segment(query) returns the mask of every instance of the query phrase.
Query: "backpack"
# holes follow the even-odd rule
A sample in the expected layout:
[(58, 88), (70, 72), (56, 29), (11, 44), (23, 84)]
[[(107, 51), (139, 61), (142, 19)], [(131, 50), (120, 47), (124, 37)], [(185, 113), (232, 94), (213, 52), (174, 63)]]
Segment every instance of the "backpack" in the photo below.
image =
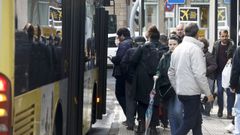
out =
[(143, 46), (143, 54), (141, 62), (146, 71), (147, 71), (148, 75), (153, 76), (156, 74), (158, 63), (162, 54), (160, 52), (158, 48), (156, 48), (152, 45), (149, 45), (147, 44)]

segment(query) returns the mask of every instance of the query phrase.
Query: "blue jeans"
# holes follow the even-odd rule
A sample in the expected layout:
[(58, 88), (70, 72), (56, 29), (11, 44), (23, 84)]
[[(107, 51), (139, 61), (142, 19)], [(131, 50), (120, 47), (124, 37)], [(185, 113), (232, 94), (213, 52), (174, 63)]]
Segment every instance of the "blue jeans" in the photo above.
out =
[[(224, 100), (223, 96), (224, 88), (222, 86), (222, 76), (220, 73), (217, 77), (217, 89), (218, 87), (217, 93), (218, 97), (217, 95), (217, 99), (219, 110), (220, 111), (222, 112), (224, 107)], [(230, 115), (232, 113), (232, 109), (234, 105), (235, 99), (235, 94), (229, 91), (231, 90), (227, 89), (226, 88), (227, 100), (227, 111)]]
[(184, 112), (183, 121), (177, 131), (175, 135), (187, 135), (187, 134), (191, 129), (193, 135), (202, 135), (202, 120), (201, 109), (200, 104), (201, 106), (200, 99), (200, 95), (196, 95), (188, 96), (178, 95), (179, 100), (182, 102), (184, 108)]
[(234, 135), (240, 135), (240, 94), (236, 94), (236, 99), (234, 107), (235, 113), (235, 126)]
[(183, 106), (181, 102), (179, 100), (177, 96), (177, 95), (175, 96), (170, 98), (168, 102), (168, 118), (170, 123), (171, 133), (173, 135), (175, 135), (177, 130), (180, 126), (181, 122), (182, 124), (183, 116)]

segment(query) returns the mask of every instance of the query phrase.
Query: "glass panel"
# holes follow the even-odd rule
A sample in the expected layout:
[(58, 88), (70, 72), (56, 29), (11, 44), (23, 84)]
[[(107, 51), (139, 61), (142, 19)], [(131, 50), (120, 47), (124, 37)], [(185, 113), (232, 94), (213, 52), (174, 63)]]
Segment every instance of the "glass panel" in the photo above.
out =
[(15, 94), (18, 95), (27, 91), (60, 79), (61, 77), (62, 65), (61, 67), (62, 55), (62, 43), (61, 45), (62, 37), (62, 14), (61, 1), (53, 0), (17, 0), (15, 8), (16, 8), (15, 42), (15, 87)]
[(157, 4), (150, 4), (146, 3), (145, 6), (145, 25), (146, 31), (150, 26), (154, 25), (158, 26), (158, 13), (157, 15), (158, 11)]
[(85, 32), (85, 62), (86, 66), (85, 70), (89, 70), (96, 66), (96, 50), (94, 34), (94, 22), (95, 8), (92, 0), (87, 0), (86, 3), (86, 15)]
[(229, 31), (230, 21), (230, 0), (228, 3), (227, 0), (218, 0), (218, 8), (217, 12), (218, 26), (218, 31), (223, 30), (221, 29), (225, 29)]

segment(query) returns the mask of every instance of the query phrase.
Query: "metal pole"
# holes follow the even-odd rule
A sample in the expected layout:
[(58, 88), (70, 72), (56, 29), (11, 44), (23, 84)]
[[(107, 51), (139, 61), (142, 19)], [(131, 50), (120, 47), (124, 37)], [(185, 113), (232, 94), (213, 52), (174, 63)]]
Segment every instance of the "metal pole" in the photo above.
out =
[(143, 4), (142, 6), (143, 0), (139, 0), (139, 35), (142, 36), (142, 24), (143, 26), (142, 21), (143, 17), (142, 16), (142, 12)]
[(135, 37), (135, 32), (134, 23), (134, 19), (137, 8), (139, 4), (139, 1), (141, 0), (136, 0), (136, 2), (135, 2), (133, 7), (131, 11), (130, 18), (130, 22), (129, 20), (130, 24), (129, 25), (130, 29), (130, 33), (132, 37)]

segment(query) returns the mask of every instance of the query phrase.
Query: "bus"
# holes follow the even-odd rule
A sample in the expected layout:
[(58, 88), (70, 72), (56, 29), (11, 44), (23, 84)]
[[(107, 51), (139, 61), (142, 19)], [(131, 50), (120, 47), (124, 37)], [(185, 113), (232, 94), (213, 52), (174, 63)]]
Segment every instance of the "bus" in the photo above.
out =
[(97, 119), (101, 119), (103, 114), (106, 113), (106, 76), (107, 54), (107, 27), (108, 13), (101, 2), (93, 0), (0, 0), (0, 135), (69, 135), (86, 134)]

